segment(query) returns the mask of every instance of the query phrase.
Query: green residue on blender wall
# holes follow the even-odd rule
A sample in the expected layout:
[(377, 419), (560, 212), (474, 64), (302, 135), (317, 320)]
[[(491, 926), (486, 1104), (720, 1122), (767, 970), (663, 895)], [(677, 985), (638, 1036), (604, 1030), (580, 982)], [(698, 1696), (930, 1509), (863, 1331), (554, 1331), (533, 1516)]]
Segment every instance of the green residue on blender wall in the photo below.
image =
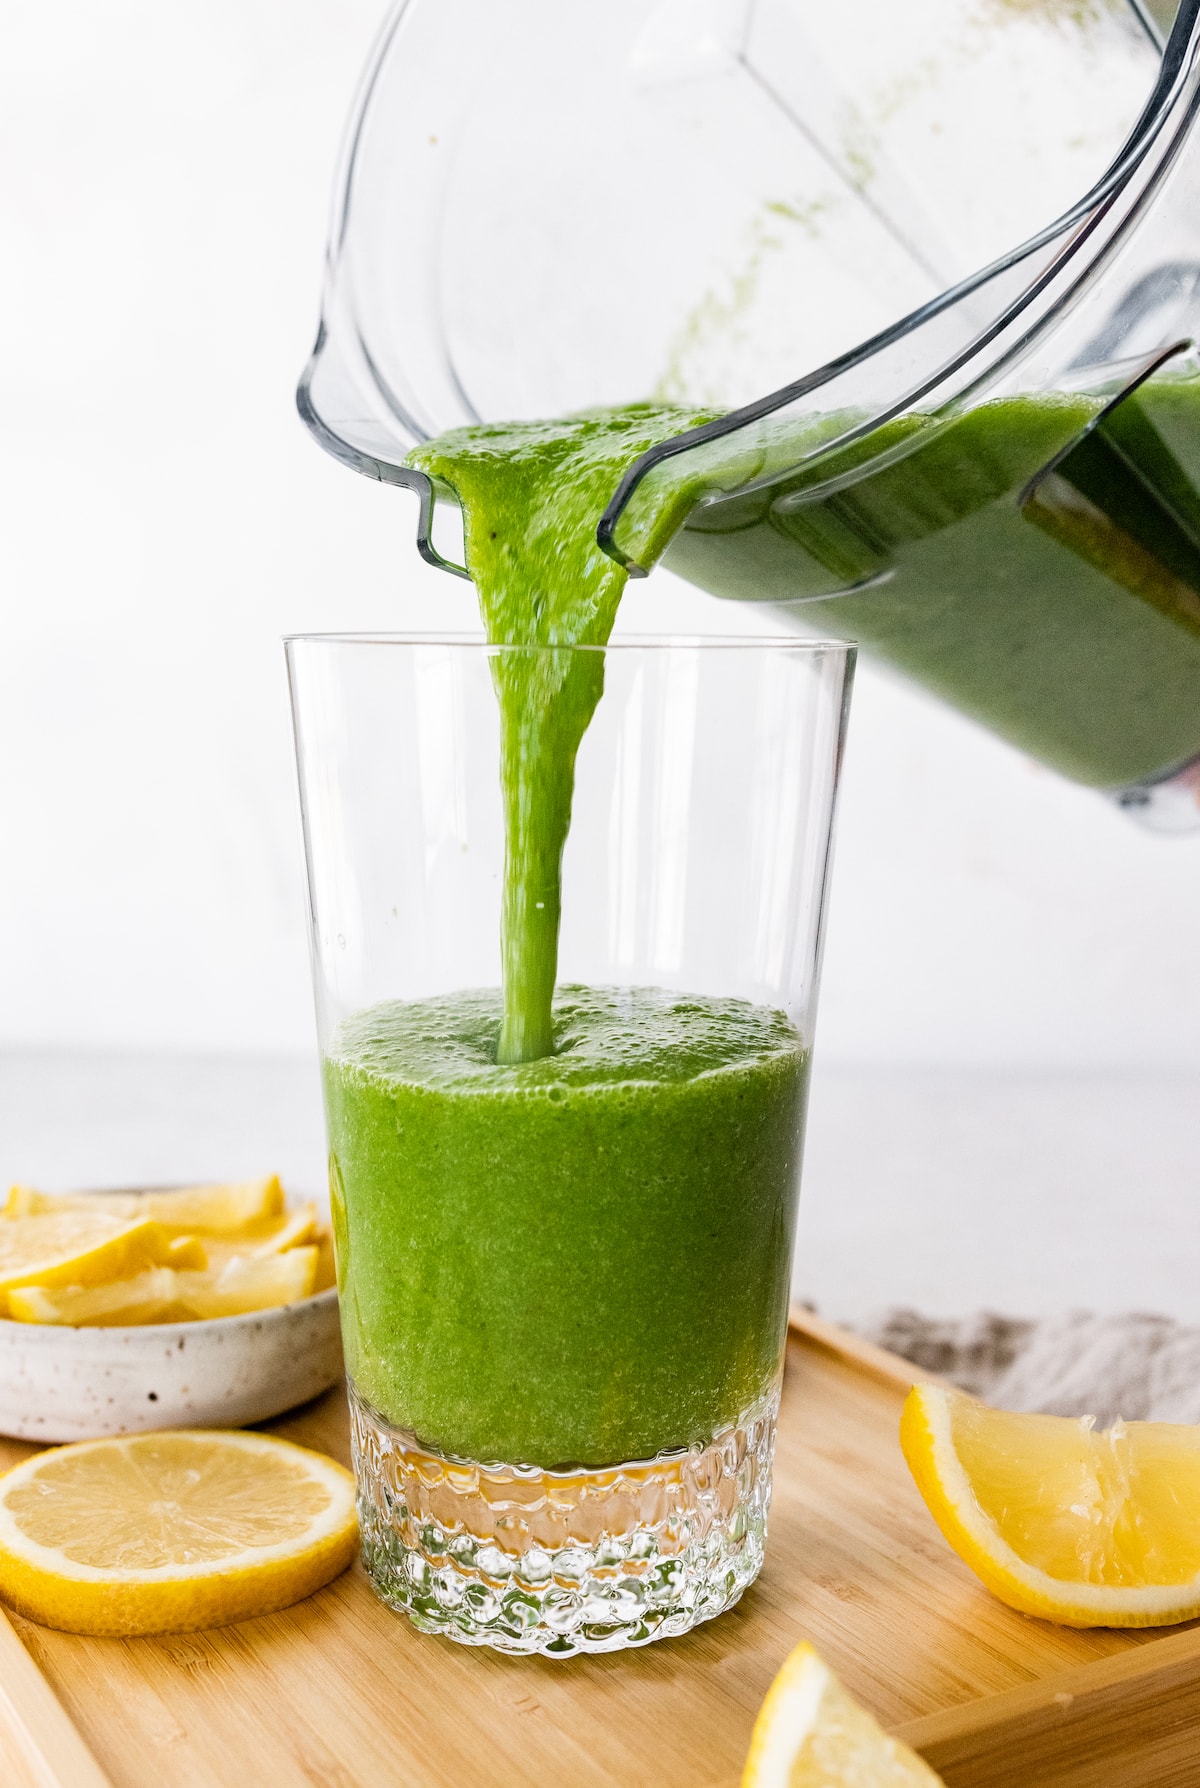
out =
[(553, 1049), (552, 1001), (557, 969), (562, 856), (570, 823), (576, 753), (603, 691), (604, 653), (555, 652), (553, 647), (604, 647), (612, 629), (627, 573), (596, 545), (596, 523), (625, 467), (650, 445), (706, 419), (696, 412), (646, 404), (579, 415), (559, 421), (474, 426), (448, 433), (412, 452), (410, 463), (452, 488), (463, 509), (467, 561), (489, 642), (543, 650), (497, 655), (492, 665), (501, 721), (501, 774), (506, 844), (501, 922), (503, 1009), (497, 1060), (504, 1065), (536, 1060)]

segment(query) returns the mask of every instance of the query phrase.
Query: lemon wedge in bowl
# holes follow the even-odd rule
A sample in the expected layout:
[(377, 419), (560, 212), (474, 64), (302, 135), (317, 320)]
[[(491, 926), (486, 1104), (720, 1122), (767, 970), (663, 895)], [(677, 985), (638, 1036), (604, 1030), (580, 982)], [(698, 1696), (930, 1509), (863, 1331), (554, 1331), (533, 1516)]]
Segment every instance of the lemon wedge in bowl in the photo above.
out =
[(144, 1219), (127, 1220), (101, 1210), (66, 1209), (32, 1216), (21, 1223), (0, 1223), (0, 1315), (8, 1290), (25, 1285), (95, 1285), (171, 1259), (169, 1237), (157, 1222)]
[(756, 1722), (741, 1788), (935, 1788), (942, 1780), (915, 1753), (883, 1732), (871, 1715), (846, 1692), (809, 1643), (803, 1642), (791, 1652), (772, 1684)]
[(346, 1469), (324, 1455), (260, 1433), (182, 1430), (154, 1432), (77, 1444), (38, 1453), (0, 1478), (0, 1596), (20, 1614), (49, 1627), (97, 1636), (128, 1636), (190, 1631), (273, 1612), (316, 1591), (348, 1566), (357, 1544), (354, 1480)]
[(89, 1287), (50, 1288), (39, 1286), (18, 1287), (8, 1294), (8, 1316), (18, 1322), (78, 1326), (117, 1326), (208, 1319), (247, 1314), (301, 1301), (314, 1293), (319, 1248), (309, 1245), (262, 1257), (232, 1257), (221, 1269), (181, 1270), (157, 1266), (133, 1277)]
[(174, 1232), (222, 1235), (238, 1233), (247, 1226), (279, 1219), (285, 1212), (285, 1195), (277, 1174), (261, 1179), (154, 1191), (69, 1194), (47, 1194), (22, 1185), (13, 1185), (0, 1212), (0, 1217), (16, 1219), (68, 1210), (101, 1212), (126, 1220), (151, 1218)]
[(999, 1598), (1015, 1608), (1065, 1625), (1131, 1627), (1173, 1624), (1200, 1616), (1200, 1428), (1173, 1424), (1119, 1421), (1109, 1430), (1096, 1430), (1092, 1419), (1000, 1412), (945, 1386), (917, 1385), (906, 1400), (901, 1421), (901, 1445), (919, 1489), (949, 1544)]

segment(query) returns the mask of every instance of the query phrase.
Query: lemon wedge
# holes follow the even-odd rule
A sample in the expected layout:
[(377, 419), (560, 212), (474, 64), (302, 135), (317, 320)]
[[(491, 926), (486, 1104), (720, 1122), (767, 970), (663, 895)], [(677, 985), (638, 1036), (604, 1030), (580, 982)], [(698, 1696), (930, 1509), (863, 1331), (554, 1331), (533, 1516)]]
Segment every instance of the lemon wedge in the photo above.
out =
[(19, 1322), (76, 1326), (124, 1326), (160, 1323), (171, 1320), (178, 1274), (170, 1267), (151, 1268), (133, 1277), (91, 1287), (72, 1286), (57, 1288), (36, 1285), (17, 1288), (8, 1295), (8, 1318)]
[(179, 1235), (168, 1238), (166, 1260), (174, 1268), (206, 1270), (210, 1265), (208, 1248), (198, 1237), (187, 1235)]
[(1074, 1627), (1172, 1625), (1200, 1615), (1200, 1428), (1160, 1423), (1120, 1423), (1098, 1432), (1091, 1419), (1003, 1413), (951, 1389), (918, 1384), (906, 1399), (901, 1422), (901, 1445), (919, 1489), (949, 1544), (1001, 1600), (1022, 1611)]
[(241, 1314), (303, 1300), (313, 1293), (319, 1254), (315, 1246), (303, 1246), (263, 1257), (236, 1257), (216, 1273), (177, 1273), (178, 1301), (193, 1316), (200, 1319)]
[(185, 1321), (238, 1315), (299, 1301), (312, 1294), (318, 1266), (318, 1249), (312, 1245), (261, 1258), (237, 1257), (219, 1270), (180, 1270), (157, 1266), (130, 1278), (86, 1287), (33, 1285), (17, 1288), (8, 1294), (8, 1315), (18, 1322), (81, 1326), (118, 1326)]
[(14, 1185), (0, 1213), (0, 1313), (21, 1321), (76, 1326), (163, 1323), (236, 1315), (298, 1301), (335, 1282), (330, 1237), (313, 1202), (288, 1211), (277, 1175), (266, 1179), (156, 1193), (46, 1194)]
[(137, 1218), (154, 1220), (176, 1233), (217, 1235), (235, 1233), (252, 1224), (282, 1216), (286, 1200), (277, 1174), (262, 1179), (140, 1193), (47, 1194), (19, 1185), (11, 1187), (2, 1215), (8, 1218), (22, 1218), (70, 1209), (89, 1212), (100, 1211), (127, 1221)]
[(239, 1233), (207, 1238), (206, 1244), (211, 1265), (220, 1266), (237, 1257), (259, 1257), (282, 1253), (293, 1248), (315, 1242), (319, 1239), (320, 1223), (316, 1204), (311, 1203), (295, 1208), (278, 1217), (247, 1225)]
[(26, 1284), (91, 1286), (169, 1259), (169, 1237), (159, 1224), (146, 1220), (130, 1222), (100, 1210), (65, 1210), (26, 1218), (22, 1222), (0, 1225), (0, 1301), (12, 1289)]
[(756, 1721), (741, 1788), (930, 1788), (942, 1780), (915, 1753), (883, 1732), (871, 1715), (846, 1692), (809, 1643), (798, 1644), (775, 1677)]
[(0, 1594), (16, 1611), (46, 1626), (91, 1635), (136, 1635), (189, 1631), (264, 1614), (290, 1605), (327, 1583), (349, 1564), (356, 1544), (353, 1478), (339, 1463), (307, 1449), (258, 1433), (195, 1430), (152, 1433), (71, 1445), (34, 1455), (0, 1479)]

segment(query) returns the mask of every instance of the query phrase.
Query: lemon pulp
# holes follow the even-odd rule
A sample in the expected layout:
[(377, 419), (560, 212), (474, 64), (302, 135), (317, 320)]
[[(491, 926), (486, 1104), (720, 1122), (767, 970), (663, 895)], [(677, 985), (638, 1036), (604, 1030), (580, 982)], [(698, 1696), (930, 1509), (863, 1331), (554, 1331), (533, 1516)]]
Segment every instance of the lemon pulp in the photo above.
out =
[(1172, 1424), (1116, 1422), (1109, 1430), (1097, 1430), (1091, 1419), (999, 1412), (946, 1387), (919, 1385), (911, 1392), (902, 1416), (901, 1440), (911, 1471), (934, 1517), (952, 1546), (993, 1591), (1012, 1606), (1068, 1624), (1137, 1626), (1174, 1623), (1200, 1613), (1200, 1428)]

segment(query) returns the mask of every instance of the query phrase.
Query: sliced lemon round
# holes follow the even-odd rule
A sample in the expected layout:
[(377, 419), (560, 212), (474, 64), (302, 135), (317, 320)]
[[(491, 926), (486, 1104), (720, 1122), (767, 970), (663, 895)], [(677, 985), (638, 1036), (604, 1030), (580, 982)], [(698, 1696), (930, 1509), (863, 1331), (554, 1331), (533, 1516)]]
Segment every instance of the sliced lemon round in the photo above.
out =
[(20, 1613), (46, 1626), (93, 1635), (123, 1636), (196, 1630), (271, 1612), (290, 1605), (326, 1584), (349, 1564), (357, 1542), (352, 1474), (326, 1456), (264, 1434), (197, 1430), (159, 1432), (70, 1445), (34, 1455), (0, 1479), (0, 1595)]
[(742, 1788), (928, 1788), (942, 1781), (922, 1759), (900, 1742), (887, 1736), (869, 1713), (846, 1692), (809, 1643), (803, 1642), (792, 1651), (774, 1680), (758, 1715), (742, 1780)]
[(1092, 1419), (1000, 1412), (949, 1388), (918, 1384), (905, 1402), (900, 1438), (909, 1467), (931, 1512), (952, 1547), (999, 1598), (1019, 1610), (1071, 1626), (1144, 1626), (1172, 1624), (1200, 1615), (1200, 1428), (1160, 1423), (1122, 1423), (1098, 1432)]

